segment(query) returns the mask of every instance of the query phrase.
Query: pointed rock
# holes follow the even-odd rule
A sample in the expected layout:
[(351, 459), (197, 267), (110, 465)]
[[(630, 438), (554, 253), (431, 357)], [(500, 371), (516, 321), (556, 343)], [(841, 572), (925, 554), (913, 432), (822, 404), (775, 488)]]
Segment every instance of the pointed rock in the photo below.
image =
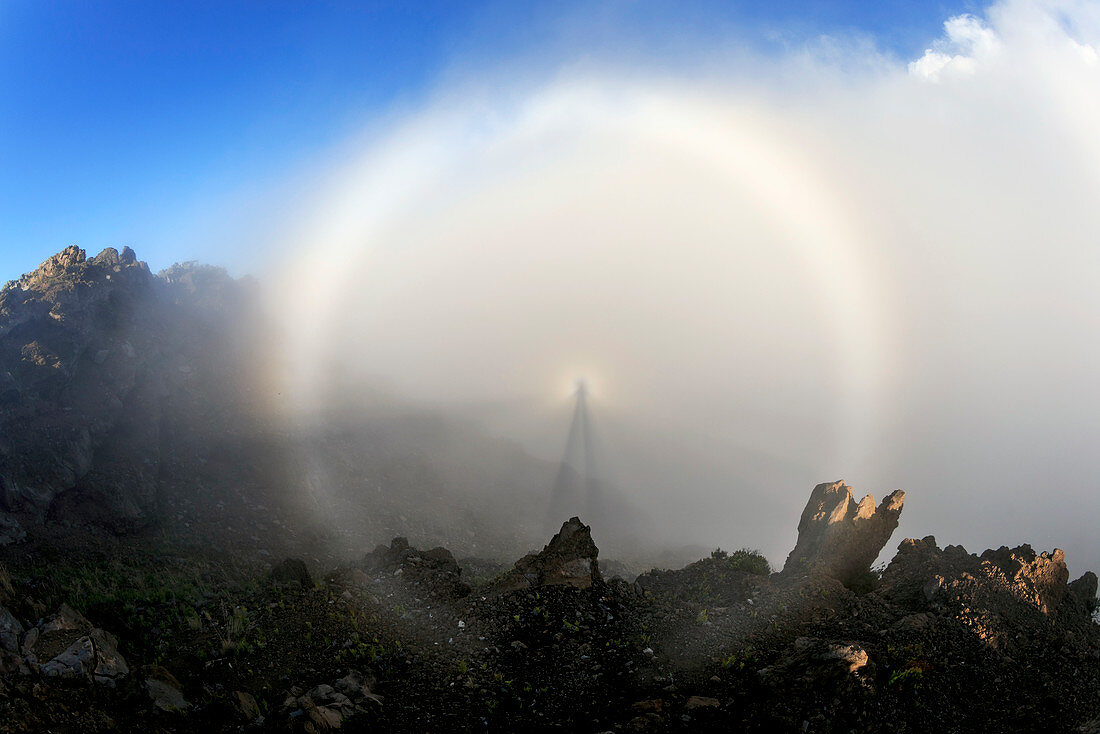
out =
[(591, 537), (591, 528), (583, 523), (578, 517), (574, 517), (562, 524), (561, 529), (541, 552), (528, 554), (516, 562), (513, 569), (498, 583), (497, 590), (505, 591), (538, 586), (569, 586), (584, 589), (602, 580), (597, 561), (598, 549)]
[(1067, 596), (1077, 608), (1079, 613), (1083, 613), (1086, 616), (1091, 616), (1093, 612), (1098, 606), (1097, 594), (1098, 588), (1098, 576), (1089, 570), (1076, 580), (1067, 585)]

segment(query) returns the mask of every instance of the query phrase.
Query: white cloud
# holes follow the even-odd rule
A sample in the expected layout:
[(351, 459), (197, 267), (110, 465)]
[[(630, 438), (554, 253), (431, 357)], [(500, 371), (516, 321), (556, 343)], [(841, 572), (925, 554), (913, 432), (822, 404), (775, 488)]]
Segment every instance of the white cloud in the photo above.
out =
[[(387, 137), (347, 156), (304, 232), (289, 243), (298, 254), (285, 318), (305, 384), (325, 378), (313, 370), (327, 358), (431, 401), (475, 401), (554, 392), (580, 369), (595, 371), (597, 392), (632, 411), (636, 430), (663, 430), (670, 440), (630, 474), (629, 489), (678, 539), (763, 548), (778, 560), (793, 540), (793, 524), (812, 482), (843, 477), (866, 491), (911, 490), (901, 532), (981, 548), (1019, 542), (1066, 548), (1071, 564), (1100, 565), (1095, 531), (1078, 518), (1099, 518), (1100, 372), (1100, 135), (1100, 4), (1073, 0), (1005, 0), (977, 16), (952, 17), (926, 54), (910, 65), (832, 43), (827, 58), (763, 58), (725, 65), (719, 50), (709, 72), (611, 73), (588, 68), (480, 94), (459, 86)], [(755, 471), (748, 458), (764, 454), (783, 471)], [(683, 470), (674, 484), (658, 464)]]
[(956, 75), (963, 76), (973, 74), (981, 61), (996, 54), (1000, 46), (1000, 41), (996, 33), (980, 19), (972, 15), (964, 14), (950, 18), (944, 23), (945, 35), (934, 42), (932, 48), (927, 49), (921, 58), (909, 63), (908, 68), (910, 74), (923, 80), (936, 81), (943, 75)]

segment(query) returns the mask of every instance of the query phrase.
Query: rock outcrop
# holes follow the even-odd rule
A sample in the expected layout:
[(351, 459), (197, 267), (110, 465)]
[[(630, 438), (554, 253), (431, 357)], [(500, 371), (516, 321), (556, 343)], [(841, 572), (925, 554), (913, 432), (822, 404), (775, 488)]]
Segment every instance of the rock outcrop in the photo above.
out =
[(561, 529), (541, 552), (530, 553), (517, 561), (512, 569), (495, 585), (498, 590), (505, 591), (541, 586), (568, 586), (584, 589), (602, 581), (597, 560), (599, 550), (591, 538), (591, 528), (583, 523), (578, 517), (572, 517), (562, 525)]
[(1098, 607), (1098, 577), (1093, 571), (1087, 571), (1080, 577), (1067, 585), (1067, 598), (1068, 606), (1074, 609), (1078, 615), (1091, 616)]
[(129, 248), (108, 248), (91, 259), (75, 245), (48, 259), (41, 266), (0, 289), (0, 545), (18, 542), (40, 521), (101, 525), (121, 532), (145, 525), (158, 514), (161, 469), (194, 442), (192, 436), (210, 428), (205, 422), (213, 417), (215, 430), (221, 429), (221, 410), (233, 404), (223, 393), (236, 391), (239, 381), (231, 378), (238, 360), (230, 333), (241, 308), (231, 305), (228, 294), (235, 292), (243, 304), (243, 289), (222, 270), (177, 264), (164, 276), (153, 275)]
[(808, 637), (798, 637), (775, 664), (760, 671), (761, 678), (765, 680), (778, 680), (817, 690), (829, 690), (849, 696), (871, 690), (875, 676), (875, 666), (865, 648), (858, 643), (824, 640)]
[(876, 508), (873, 496), (868, 494), (856, 504), (849, 486), (842, 481), (816, 485), (798, 524), (798, 539), (784, 566), (783, 572), (817, 572), (826, 574), (847, 584), (852, 583), (867, 573), (897, 527), (905, 496), (902, 490), (894, 491)]
[(425, 587), (437, 593), (454, 596), (464, 596), (469, 593), (470, 587), (461, 580), (462, 570), (450, 550), (442, 547), (436, 547), (429, 550), (421, 550), (411, 546), (405, 537), (395, 537), (389, 546), (379, 545), (364, 557), (361, 566), (369, 573), (383, 572), (404, 575), (409, 583)]
[(735, 551), (732, 555), (721, 550), (713, 552), (711, 557), (702, 559), (677, 570), (654, 569), (639, 575), (635, 581), (635, 587), (640, 592), (689, 602), (700, 599), (700, 589), (706, 589), (705, 598), (716, 606), (729, 606), (744, 603), (769, 576), (771, 571), (767, 561), (762, 555), (746, 550)]
[(381, 705), (382, 697), (371, 692), (372, 678), (353, 671), (331, 685), (321, 684), (307, 691), (297, 687), (291, 689), (282, 705), (275, 713), (273, 718), (279, 729), (300, 732), (320, 733), (341, 729), (346, 720), (358, 714), (368, 713), (370, 708)]
[(1066, 595), (1069, 575), (1064, 552), (1059, 549), (1037, 554), (1030, 545), (1025, 544), (1011, 549), (1004, 545), (996, 550), (987, 550), (982, 553), (981, 560), (988, 576), (995, 578), (1011, 590), (1016, 598), (1047, 614), (1054, 612), (1061, 604)]
[[(126, 249), (122, 255), (110, 248), (91, 260), (79, 248), (69, 247), (20, 279), (6, 284), (0, 294), (0, 408), (0, 510), (44, 512), (56, 495), (74, 487), (93, 470), (93, 455), (107, 434), (141, 418), (128, 406), (145, 388), (138, 379), (142, 364), (156, 351), (138, 335), (155, 332), (154, 275)], [(118, 501), (120, 514), (137, 515), (145, 508), (152, 472), (147, 465), (138, 465), (127, 479), (129, 490), (119, 492), (118, 478), (106, 479), (102, 495)], [(133, 425), (133, 436), (144, 435), (147, 425)]]
[(919, 540), (905, 539), (899, 546), (898, 552), (883, 574), (877, 594), (883, 598), (904, 608), (952, 616), (990, 645), (1004, 647), (1016, 645), (1021, 631), (1048, 629), (1052, 623), (1069, 628), (1082, 624), (1091, 624), (1088, 620), (1095, 603), (1096, 577), (1089, 571), (1071, 585), (1063, 551), (1036, 553), (1029, 545), (985, 551), (980, 556), (968, 553), (962, 546), (948, 546), (941, 550), (932, 535)]
[(68, 605), (62, 604), (56, 613), (25, 632), (19, 651), (23, 659), (20, 671), (25, 674), (34, 671), (45, 677), (68, 679), (83, 678), (112, 688), (129, 674), (129, 667), (119, 651), (115, 637), (103, 629), (96, 628), (86, 619)]

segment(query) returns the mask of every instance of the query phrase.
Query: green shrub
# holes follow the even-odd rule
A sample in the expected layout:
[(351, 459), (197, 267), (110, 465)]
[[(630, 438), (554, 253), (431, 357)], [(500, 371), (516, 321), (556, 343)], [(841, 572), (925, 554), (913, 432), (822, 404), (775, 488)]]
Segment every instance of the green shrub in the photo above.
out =
[(756, 549), (742, 548), (723, 558), (729, 566), (743, 572), (758, 575), (769, 575), (772, 571), (767, 558)]
[(916, 686), (922, 679), (925, 671), (919, 667), (911, 667), (895, 671), (889, 676), (888, 685), (892, 686), (896, 685), (900, 688), (911, 688)]

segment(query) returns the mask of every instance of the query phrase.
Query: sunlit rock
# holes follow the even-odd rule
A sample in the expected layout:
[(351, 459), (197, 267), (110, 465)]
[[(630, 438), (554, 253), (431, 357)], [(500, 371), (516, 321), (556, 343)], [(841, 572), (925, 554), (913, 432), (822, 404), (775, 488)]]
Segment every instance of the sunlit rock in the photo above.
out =
[(856, 504), (849, 486), (842, 481), (816, 485), (798, 523), (798, 541), (786, 560), (783, 572), (802, 571), (816, 571), (849, 583), (867, 572), (897, 527), (905, 496), (901, 490), (890, 493), (876, 509), (873, 496), (869, 494)]
[(980, 556), (968, 553), (960, 546), (937, 547), (935, 537), (929, 536), (920, 540), (906, 539), (899, 546), (898, 552), (883, 574), (877, 595), (904, 609), (939, 616), (946, 615), (990, 646), (1004, 650), (1015, 649), (1028, 642), (1023, 635), (1050, 629), (1052, 622), (1063, 630), (1088, 625), (1096, 589), (1096, 576), (1088, 572), (1072, 584), (1068, 584), (1068, 572), (1063, 551), (1036, 553), (1029, 545), (985, 551)]

